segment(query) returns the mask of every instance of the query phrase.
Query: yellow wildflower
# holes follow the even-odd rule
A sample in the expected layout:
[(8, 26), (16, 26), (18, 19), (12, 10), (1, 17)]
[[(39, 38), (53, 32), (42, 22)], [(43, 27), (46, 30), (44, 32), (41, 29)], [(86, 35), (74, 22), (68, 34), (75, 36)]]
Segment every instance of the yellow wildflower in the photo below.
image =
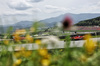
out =
[(20, 51), (22, 55), (24, 55), (26, 50), (23, 46)]
[(14, 62), (13, 66), (17, 66)]
[(48, 54), (44, 56), (44, 58), (49, 59), (50, 59), (50, 56), (52, 55)]
[(26, 40), (31, 43), (33, 42), (33, 38), (28, 34), (26, 36)]
[(21, 57), (21, 52), (19, 51), (15, 52), (14, 51), (14, 56), (17, 58)]
[(21, 51), (23, 51), (27, 49), (25, 47), (21, 47)]
[(87, 34), (84, 36), (84, 40), (88, 40), (88, 39), (92, 38), (90, 34)]
[(61, 53), (63, 50), (64, 49), (60, 49)]
[(33, 51), (28, 51), (23, 47), (22, 46), (20, 53), (21, 51), (21, 53), (23, 57), (27, 57), (31, 56), (32, 52)]
[(15, 63), (16, 65), (20, 65), (22, 61), (23, 60), (19, 59), (15, 61)]
[(85, 55), (81, 55), (80, 60), (82, 62), (86, 62), (87, 61), (87, 57)]
[(24, 51), (26, 52), (22, 55), (25, 57), (27, 57), (31, 56), (32, 52), (33, 51)]
[(14, 34), (14, 40), (17, 42), (19, 42), (21, 38), (20, 38), (19, 34)]
[(39, 54), (42, 56), (46, 56), (48, 53), (47, 49), (39, 49)]
[(50, 62), (49, 59), (42, 59), (41, 62), (42, 66), (49, 66)]
[(4, 40), (4, 44), (7, 45), (9, 44), (9, 40)]
[(86, 40), (86, 43), (84, 45), (86, 50), (89, 54), (93, 53), (95, 48), (96, 48), (96, 42), (95, 42), (92, 40)]
[(84, 45), (85, 48), (88, 53), (88, 54), (92, 54), (94, 51), (96, 47), (96, 42), (94, 42), (91, 38), (90, 40), (91, 36), (89, 35), (87, 35), (85, 44)]
[(41, 40), (37, 39), (36, 41), (35, 39), (35, 43), (39, 45), (41, 44)]

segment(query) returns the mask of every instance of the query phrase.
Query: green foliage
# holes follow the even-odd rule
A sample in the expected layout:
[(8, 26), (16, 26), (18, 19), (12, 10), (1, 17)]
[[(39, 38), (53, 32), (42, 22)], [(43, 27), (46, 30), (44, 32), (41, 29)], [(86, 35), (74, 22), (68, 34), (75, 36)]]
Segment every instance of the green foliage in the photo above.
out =
[(41, 22), (34, 22), (32, 26), (33, 27), (36, 29), (36, 32), (38, 28), (42, 28), (45, 27), (45, 24)]
[(100, 26), (100, 17), (98, 17), (96, 18), (90, 19), (82, 21), (81, 21), (74, 25), (81, 26)]
[[(86, 52), (84, 48), (84, 47), (79, 48), (75, 47), (71, 48), (70, 45), (71, 44), (70, 35), (68, 34), (66, 34), (65, 43), (65, 45), (63, 49), (62, 48), (60, 49), (55, 49), (57, 48), (51, 49), (47, 49), (47, 45), (49, 44), (42, 44), (42, 43), (41, 39), (40, 42), (39, 42), (39, 38), (36, 44), (38, 44), (38, 45), (38, 49), (36, 50), (27, 50), (27, 48), (20, 47), (23, 45), (17, 46), (19, 45), (13, 45), (17, 43), (17, 42), (18, 41), (14, 42), (13, 40), (11, 41), (7, 40), (7, 39), (4, 41), (0, 41), (0, 42), (2, 45), (0, 47), (0, 66), (14, 66), (15, 63), (15, 66), (98, 66), (100, 65), (99, 61), (100, 63), (100, 42), (98, 42), (98, 43), (95, 50), (93, 49), (95, 52), (93, 54), (89, 55)], [(21, 40), (19, 39), (20, 35), (15, 34), (18, 35), (14, 37), (18, 38), (14, 40), (20, 40), (18, 42), (20, 44), (27, 43), (25, 42), (29, 43), (30, 40), (32, 40), (34, 41), (30, 43), (32, 43), (35, 43), (37, 39), (34, 38), (36, 37), (31, 37), (30, 33), (27, 38), (29, 39)], [(40, 28), (44, 26), (41, 23), (37, 22), (35, 22), (32, 27), (35, 28), (35, 32), (37, 32), (39, 27)], [(45, 43), (46, 42), (53, 44), (52, 47), (54, 47), (54, 43), (59, 41), (55, 40), (56, 39), (58, 38), (54, 38), (53, 40), (55, 41), (51, 41), (50, 39), (45, 39)], [(8, 28), (6, 36), (8, 36), (9, 38), (10, 33), (13, 28), (11, 27), (9, 28)], [(11, 51), (7, 50), (11, 47), (12, 47), (12, 50)], [(43, 61), (45, 58), (46, 60), (44, 61), (46, 62), (41, 62), (41, 60)], [(17, 51), (13, 50), (15, 49), (19, 50)], [(90, 48), (87, 48), (91, 50), (91, 45)], [(47, 64), (48, 65), (43, 65), (43, 64)], [(39, 44), (37, 43), (41, 43)], [(50, 65), (49, 63), (50, 61)], [(27, 30), (28, 32), (28, 29)]]

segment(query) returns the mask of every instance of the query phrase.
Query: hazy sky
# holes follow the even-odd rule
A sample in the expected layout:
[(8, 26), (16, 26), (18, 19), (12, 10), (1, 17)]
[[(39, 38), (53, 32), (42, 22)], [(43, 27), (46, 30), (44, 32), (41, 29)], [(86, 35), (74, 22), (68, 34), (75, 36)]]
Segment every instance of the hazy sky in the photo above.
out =
[(12, 24), (17, 22), (21, 20), (38, 20), (48, 18), (53, 17), (66, 13), (76, 13), (74, 14), (83, 13), (100, 13), (100, 0), (0, 0), (0, 17), (4, 23), (2, 24), (7, 24), (6, 20), (7, 21), (11, 23), (7, 23), (10, 24)]

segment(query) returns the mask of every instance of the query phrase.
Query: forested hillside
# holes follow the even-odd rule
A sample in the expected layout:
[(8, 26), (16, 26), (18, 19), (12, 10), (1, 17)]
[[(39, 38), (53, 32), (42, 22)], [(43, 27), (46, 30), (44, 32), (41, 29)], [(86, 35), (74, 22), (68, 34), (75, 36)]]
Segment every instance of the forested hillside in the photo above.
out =
[(80, 23), (78, 23), (74, 25), (81, 26), (100, 26), (100, 17), (97, 17), (95, 18), (82, 21), (78, 22)]

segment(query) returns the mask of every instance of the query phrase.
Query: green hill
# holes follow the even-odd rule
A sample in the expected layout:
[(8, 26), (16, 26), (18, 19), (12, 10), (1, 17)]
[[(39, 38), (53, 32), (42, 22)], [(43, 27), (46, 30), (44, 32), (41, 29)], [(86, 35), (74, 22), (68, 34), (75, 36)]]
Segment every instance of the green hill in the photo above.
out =
[(79, 26), (100, 26), (100, 17), (96, 17), (96, 18), (85, 20), (81, 21), (74, 25)]

